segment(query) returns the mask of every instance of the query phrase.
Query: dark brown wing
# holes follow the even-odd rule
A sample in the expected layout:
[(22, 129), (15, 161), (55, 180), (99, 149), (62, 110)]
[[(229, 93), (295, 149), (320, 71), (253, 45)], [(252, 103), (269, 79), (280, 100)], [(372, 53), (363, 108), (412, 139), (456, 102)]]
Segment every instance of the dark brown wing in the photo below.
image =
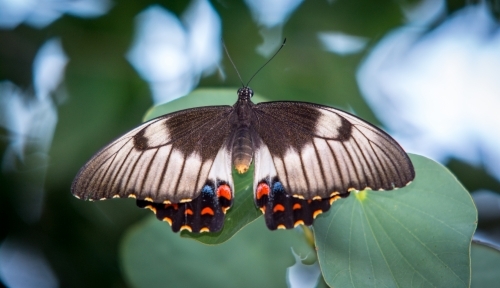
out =
[(330, 107), (315, 104), (299, 102), (267, 102), (254, 105), (255, 115), (254, 128), (264, 144), (256, 149), (256, 167), (262, 166), (259, 162), (259, 149), (267, 148), (274, 164), (276, 176), (268, 168), (262, 173), (255, 175), (254, 190), (261, 180), (277, 176), (288, 193), (306, 199), (313, 199), (314, 197), (327, 198), (353, 190), (371, 189), (376, 190), (388, 190), (404, 186), (414, 179), (415, 173), (410, 159), (397, 142), (383, 131), (353, 115)]
[(162, 116), (145, 123), (120, 137), (105, 147), (92, 157), (79, 172), (72, 185), (72, 193), (77, 197), (88, 200), (98, 200), (122, 197), (130, 197), (160, 203), (175, 203), (186, 202), (199, 196), (204, 186), (210, 181), (212, 188), (217, 190), (219, 180), (229, 185), (232, 193), (233, 187), (230, 152), (224, 144), (231, 130), (227, 120), (233, 108), (229, 106), (212, 106), (185, 110)]

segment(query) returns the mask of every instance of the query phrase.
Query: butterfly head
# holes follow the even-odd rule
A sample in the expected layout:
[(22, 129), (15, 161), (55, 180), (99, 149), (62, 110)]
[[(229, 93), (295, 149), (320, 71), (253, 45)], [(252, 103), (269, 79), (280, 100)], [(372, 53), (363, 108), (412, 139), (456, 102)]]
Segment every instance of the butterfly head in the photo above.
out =
[(239, 88), (237, 93), (238, 95), (238, 99), (241, 101), (250, 101), (251, 97), (255, 94), (254, 93), (252, 89), (246, 86), (241, 88)]

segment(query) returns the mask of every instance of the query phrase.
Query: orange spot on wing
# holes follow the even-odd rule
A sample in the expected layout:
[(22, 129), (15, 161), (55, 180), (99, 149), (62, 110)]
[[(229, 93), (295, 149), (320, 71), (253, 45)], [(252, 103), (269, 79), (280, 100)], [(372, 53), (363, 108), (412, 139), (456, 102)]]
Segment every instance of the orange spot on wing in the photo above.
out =
[(319, 215), (323, 213), (323, 211), (321, 210), (317, 210), (315, 211), (314, 211), (313, 215), (313, 219), (314, 219)]
[(166, 222), (171, 226), (172, 225), (172, 221), (169, 217), (165, 217), (164, 216), (163, 221)]
[(213, 216), (214, 214), (214, 210), (213, 212), (212, 208), (208, 207), (206, 207), (202, 209), (201, 214), (201, 215), (205, 215), (207, 214)]
[(146, 205), (148, 206), (144, 207), (150, 210), (154, 213), (156, 214), (157, 213), (156, 208), (151, 205)]
[(184, 225), (180, 227), (180, 231), (186, 230), (190, 232), (192, 232), (192, 228), (191, 227), (187, 225)]
[(200, 229), (200, 233), (209, 232), (210, 232), (209, 228), (208, 227), (204, 227)]
[(264, 196), (268, 195), (270, 190), (270, 186), (265, 183), (260, 183), (257, 188), (257, 192), (256, 194), (257, 200), (259, 200)]
[(265, 214), (266, 208), (265, 206), (261, 207), (260, 208), (261, 212), (264, 214)]
[(217, 192), (217, 196), (219, 197), (223, 197), (227, 199), (227, 200), (231, 200), (232, 198), (231, 190), (229, 186), (227, 185), (222, 185), (218, 187)]
[(331, 204), (342, 197), (338, 196), (335, 196), (331, 198), (330, 199), (329, 201), (330, 205), (333, 205)]
[(187, 215), (193, 215), (193, 211), (192, 210), (188, 208), (188, 209), (185, 210), (184, 214)]
[(297, 227), (299, 225), (304, 225), (304, 221), (303, 220), (299, 220), (294, 223), (294, 227)]
[(277, 227), (277, 229), (286, 229), (286, 226), (282, 224), (279, 224)]
[(221, 207), (222, 210), (225, 215), (227, 211), (228, 210), (231, 208), (229, 206), (227, 207)]
[(273, 212), (281, 212), (285, 211), (285, 207), (283, 205), (279, 204), (278, 204), (273, 208)]
[(295, 203), (293, 206), (293, 210), (297, 210), (302, 208), (300, 204), (299, 203)]

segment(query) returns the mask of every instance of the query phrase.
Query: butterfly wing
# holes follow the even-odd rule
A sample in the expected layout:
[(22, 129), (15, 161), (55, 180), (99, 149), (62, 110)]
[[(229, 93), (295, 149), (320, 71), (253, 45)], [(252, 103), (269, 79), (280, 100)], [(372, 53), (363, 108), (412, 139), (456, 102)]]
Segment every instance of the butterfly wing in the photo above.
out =
[(298, 102), (268, 102), (254, 105), (256, 139), (254, 188), (256, 203), (265, 214), (267, 224), (270, 229), (283, 228), (291, 228), (299, 224), (310, 225), (317, 215), (329, 209), (332, 202), (342, 197), (347, 197), (352, 190), (389, 190), (407, 185), (414, 178), (415, 174), (411, 161), (399, 144), (386, 133), (370, 124), (348, 113), (329, 107), (315, 104)]
[(185, 110), (162, 116), (145, 123), (120, 137), (105, 147), (92, 157), (79, 172), (72, 185), (72, 192), (76, 197), (87, 200), (100, 200), (112, 198), (129, 197), (136, 198), (138, 206), (149, 208), (155, 212), (158, 218), (170, 223), (174, 231), (185, 229), (196, 232), (221, 230), (225, 210), (231, 206), (234, 187), (231, 172), (231, 154), (227, 141), (231, 128), (227, 120), (232, 111), (231, 106), (212, 106)]

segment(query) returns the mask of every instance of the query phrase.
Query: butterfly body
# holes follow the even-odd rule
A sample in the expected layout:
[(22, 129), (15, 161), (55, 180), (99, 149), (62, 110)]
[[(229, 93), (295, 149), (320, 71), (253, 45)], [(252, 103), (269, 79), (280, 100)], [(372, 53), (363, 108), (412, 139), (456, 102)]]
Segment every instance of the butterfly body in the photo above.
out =
[(232, 153), (233, 165), (236, 171), (241, 174), (247, 172), (251, 164), (253, 157), (254, 146), (252, 139), (256, 137), (252, 135), (252, 130), (253, 108), (254, 104), (250, 100), (253, 95), (253, 91), (247, 87), (247, 89), (241, 88), (238, 92), (238, 100), (233, 107), (235, 112), (236, 119), (233, 119), (232, 146)]
[(137, 198), (137, 206), (153, 210), (158, 219), (168, 222), (174, 231), (187, 230), (194, 232), (214, 232), (222, 229), (226, 212), (232, 205), (234, 196), (233, 167), (237, 173), (246, 173), (254, 163), (254, 198), (256, 206), (265, 214), (266, 224), (270, 230), (285, 228), (289, 229), (301, 224), (311, 225), (316, 216), (328, 210), (333, 202), (348, 195), (351, 190), (389, 190), (407, 185), (415, 176), (412, 164), (403, 149), (386, 133), (366, 122), (348, 113), (330, 107), (304, 102), (274, 102), (252, 103), (253, 91), (247, 87), (238, 89), (238, 101), (232, 106), (213, 106), (188, 109), (161, 116), (143, 124), (120, 137), (99, 151), (80, 171), (72, 185), (72, 193), (79, 198), (91, 200), (125, 197)]

